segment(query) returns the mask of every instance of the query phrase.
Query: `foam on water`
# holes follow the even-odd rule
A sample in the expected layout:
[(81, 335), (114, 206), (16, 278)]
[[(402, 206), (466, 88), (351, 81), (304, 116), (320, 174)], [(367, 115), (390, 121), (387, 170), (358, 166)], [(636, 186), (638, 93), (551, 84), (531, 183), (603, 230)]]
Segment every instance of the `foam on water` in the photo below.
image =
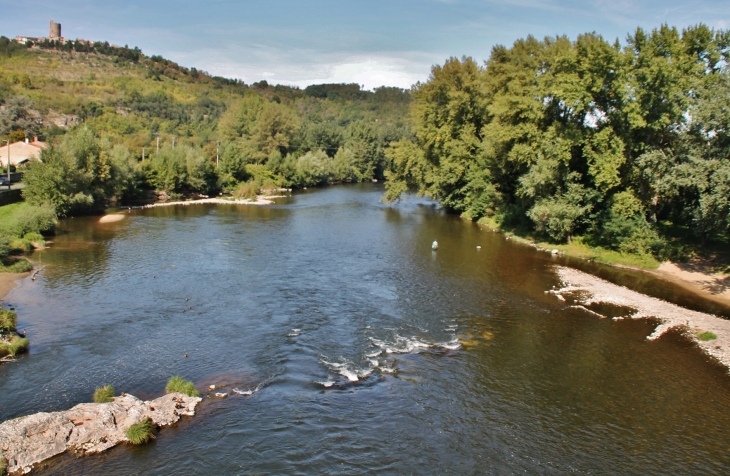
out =
[(387, 354), (403, 354), (420, 351), (425, 349), (446, 350), (457, 350), (461, 348), (459, 340), (455, 338), (448, 342), (436, 343), (421, 340), (415, 337), (408, 338), (395, 334), (395, 342), (388, 342), (370, 337), (371, 342)]

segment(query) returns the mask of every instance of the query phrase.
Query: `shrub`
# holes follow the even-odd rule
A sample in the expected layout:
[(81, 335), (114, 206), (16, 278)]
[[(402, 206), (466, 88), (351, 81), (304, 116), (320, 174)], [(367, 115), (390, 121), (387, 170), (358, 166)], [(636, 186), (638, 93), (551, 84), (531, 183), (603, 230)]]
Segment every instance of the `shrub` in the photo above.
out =
[(34, 247), (44, 247), (46, 244), (44, 237), (39, 233), (30, 232), (24, 235), (23, 239), (30, 243)]
[(7, 264), (3, 263), (0, 267), (0, 272), (15, 273), (25, 273), (31, 271), (33, 267), (31, 263), (25, 259), (18, 259), (17, 261)]
[(131, 444), (138, 445), (147, 443), (151, 439), (156, 439), (154, 434), (156, 427), (150, 418), (145, 418), (139, 423), (131, 425), (125, 432), (125, 434)]
[(0, 457), (0, 476), (5, 476), (6, 474), (8, 463), (7, 459), (3, 458), (5, 457)]
[(248, 181), (248, 182), (240, 184), (232, 194), (234, 198), (239, 199), (248, 199), (255, 200), (259, 191), (259, 185), (254, 181)]
[(168, 393), (182, 393), (189, 396), (193, 397), (197, 397), (200, 393), (195, 388), (193, 382), (186, 380), (179, 376), (172, 376), (168, 381), (165, 390)]
[(95, 389), (93, 396), (93, 401), (96, 403), (110, 403), (114, 401), (114, 396), (115, 394), (113, 386), (109, 385), (104, 386)]
[(10, 223), (10, 230), (17, 236), (24, 236), (29, 234), (50, 233), (54, 231), (57, 221), (57, 217), (53, 206), (47, 203), (43, 203), (37, 206), (25, 203), (19, 206)]
[(29, 342), (27, 338), (22, 337), (13, 335), (10, 338), (8, 343), (0, 343), (0, 357), (9, 356), (13, 357), (20, 353), (25, 352), (29, 346)]
[(10, 332), (15, 330), (17, 322), (17, 314), (13, 311), (5, 309), (0, 309), (0, 334)]

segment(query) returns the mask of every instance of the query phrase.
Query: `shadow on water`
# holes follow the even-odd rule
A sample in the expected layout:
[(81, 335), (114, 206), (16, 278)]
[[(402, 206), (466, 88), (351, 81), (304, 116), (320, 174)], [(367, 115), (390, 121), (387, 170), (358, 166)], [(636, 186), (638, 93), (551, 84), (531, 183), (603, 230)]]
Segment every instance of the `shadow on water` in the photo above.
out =
[[(192, 379), (207, 398), (198, 415), (162, 432), (154, 443), (142, 448), (118, 447), (103, 455), (77, 459), (67, 455), (56, 459), (38, 474), (166, 474), (537, 473), (556, 472), (653, 474), (728, 473), (730, 461), (725, 442), (730, 439), (730, 378), (678, 334), (647, 342), (655, 322), (601, 319), (543, 292), (559, 285), (552, 258), (438, 209), (430, 202), (413, 198), (392, 207), (381, 203), (382, 185), (363, 184), (303, 191), (269, 206), (204, 205), (134, 210), (121, 221), (103, 226), (87, 218), (65, 221), (55, 244), (41, 255), (45, 268), (34, 283), (27, 281), (9, 295), (32, 342), (31, 354), (14, 364), (0, 367), (0, 421), (34, 412), (64, 409), (90, 400), (95, 387), (109, 383), (119, 390), (149, 399), (160, 395), (170, 374)], [(670, 296), (662, 284), (597, 268), (602, 277)], [(593, 311), (612, 316), (626, 310), (596, 306)], [(211, 398), (210, 384), (230, 395), (224, 399)], [(439, 240), (439, 251), (431, 252), (431, 241)]]

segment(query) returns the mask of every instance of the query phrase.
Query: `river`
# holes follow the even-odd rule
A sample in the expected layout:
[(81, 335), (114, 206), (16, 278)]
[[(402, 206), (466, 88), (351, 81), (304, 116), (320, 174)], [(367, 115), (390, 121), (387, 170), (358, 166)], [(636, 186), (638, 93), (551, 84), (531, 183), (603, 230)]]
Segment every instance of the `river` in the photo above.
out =
[[(268, 206), (202, 205), (134, 210), (123, 221), (100, 225), (95, 217), (64, 219), (51, 247), (32, 256), (42, 270), (34, 283), (28, 279), (5, 298), (19, 312), (19, 328), (27, 328), (32, 350), (16, 363), (0, 366), (0, 421), (40, 411), (60, 410), (90, 400), (95, 387), (106, 384), (144, 399), (161, 395), (167, 378), (175, 373), (194, 381), (202, 391), (213, 383), (253, 394), (217, 399), (206, 395), (197, 415), (159, 433), (157, 440), (144, 447), (120, 446), (102, 455), (78, 459), (67, 455), (52, 460), (36, 474), (553, 474), (571, 472), (586, 474), (727, 474), (730, 470), (730, 375), (675, 332), (653, 342), (645, 340), (655, 325), (647, 320), (612, 321), (570, 308), (545, 291), (559, 285), (554, 266), (563, 260), (505, 240), (504, 236), (445, 213), (428, 201), (412, 198), (393, 207), (381, 203), (382, 185), (364, 184), (302, 191)], [(594, 272), (702, 310), (714, 310), (676, 288), (635, 275), (594, 267)], [(430, 250), (434, 239), (441, 245), (437, 253)]]

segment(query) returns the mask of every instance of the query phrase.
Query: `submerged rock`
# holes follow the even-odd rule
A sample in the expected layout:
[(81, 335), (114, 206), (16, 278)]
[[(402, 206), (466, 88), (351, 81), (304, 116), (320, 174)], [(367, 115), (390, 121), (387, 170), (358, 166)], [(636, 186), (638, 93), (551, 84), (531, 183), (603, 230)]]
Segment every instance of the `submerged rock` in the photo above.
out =
[(142, 401), (131, 395), (124, 395), (115, 398), (113, 402), (100, 404), (92, 403), (80, 404), (66, 411), (47, 413), (43, 412), (6, 421), (0, 424), (0, 458), (4, 457), (8, 462), (8, 472), (30, 473), (33, 465), (69, 450), (82, 455), (100, 453), (122, 442), (128, 441), (125, 432), (131, 425), (138, 423), (148, 417), (158, 426), (168, 426), (178, 421), (181, 416), (193, 416), (197, 405), (202, 399), (197, 397), (189, 397), (180, 393), (172, 393), (151, 401)]

